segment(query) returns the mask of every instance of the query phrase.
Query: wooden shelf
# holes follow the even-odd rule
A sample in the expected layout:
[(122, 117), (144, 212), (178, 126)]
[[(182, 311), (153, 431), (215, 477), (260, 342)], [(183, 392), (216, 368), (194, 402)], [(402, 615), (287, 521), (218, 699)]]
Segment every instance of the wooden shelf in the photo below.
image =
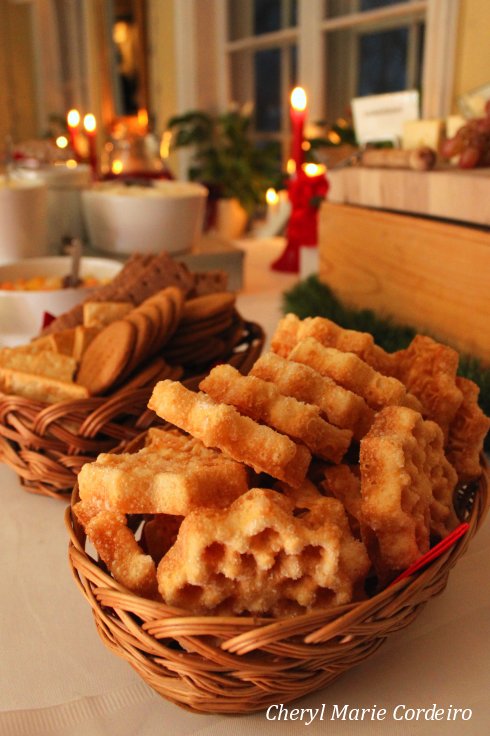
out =
[(336, 170), (329, 170), (328, 177), (331, 185), (328, 198), (331, 203), (351, 204), (447, 219), (484, 226), (490, 226), (490, 168), (466, 170), (446, 167), (427, 172), (421, 172), (410, 170), (371, 168), (357, 166)]

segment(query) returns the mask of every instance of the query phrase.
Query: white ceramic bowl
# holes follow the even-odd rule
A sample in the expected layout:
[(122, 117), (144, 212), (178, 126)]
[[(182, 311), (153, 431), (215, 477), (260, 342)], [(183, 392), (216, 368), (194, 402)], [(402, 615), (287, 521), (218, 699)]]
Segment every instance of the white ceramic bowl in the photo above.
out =
[(97, 250), (115, 253), (157, 253), (163, 251), (175, 254), (188, 252), (201, 235), (208, 192), (206, 188), (196, 183), (159, 180), (151, 182), (152, 186), (135, 185), (129, 186), (120, 183), (108, 182), (96, 185), (82, 193), (83, 210), (90, 243)]
[[(20, 290), (0, 290), (0, 345), (11, 345), (21, 343), (38, 334), (42, 326), (44, 311), (57, 316), (70, 309), (90, 294), (91, 288), (80, 287), (40, 291)], [(69, 275), (71, 267), (71, 258), (67, 256), (50, 257), (25, 259), (0, 266), (0, 283), (36, 277), (49, 277), (58, 276), (63, 277)], [(91, 276), (101, 281), (110, 281), (123, 266), (119, 261), (103, 258), (83, 257), (81, 261), (80, 276), (85, 277)]]

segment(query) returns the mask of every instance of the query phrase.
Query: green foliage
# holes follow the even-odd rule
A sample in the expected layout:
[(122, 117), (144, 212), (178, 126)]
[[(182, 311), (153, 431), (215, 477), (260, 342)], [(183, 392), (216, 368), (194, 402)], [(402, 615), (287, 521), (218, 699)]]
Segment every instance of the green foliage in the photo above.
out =
[(251, 117), (237, 110), (230, 111), (216, 116), (197, 110), (193, 110), (181, 115), (172, 117), (168, 122), (168, 127), (173, 133), (172, 149), (192, 147), (193, 151), (188, 175), (191, 180), (202, 182), (209, 187), (214, 196), (226, 198), (237, 198), (248, 213), (252, 214), (257, 205), (265, 204), (265, 191), (270, 187), (280, 188), (282, 181), (280, 148), (277, 143), (272, 142), (259, 146), (251, 140)]
[[(342, 304), (329, 288), (320, 282), (315, 275), (299, 283), (283, 295), (283, 312), (292, 312), (302, 319), (309, 316), (325, 316), (345, 328), (371, 333), (376, 343), (389, 352), (406, 348), (417, 332), (414, 328), (404, 325), (399, 325), (388, 319), (380, 317), (370, 310), (358, 310), (349, 308)], [(490, 367), (483, 365), (476, 357), (461, 355), (458, 373), (476, 383), (480, 388), (479, 404), (486, 415), (490, 415)], [(490, 435), (487, 435), (486, 449), (490, 451)]]

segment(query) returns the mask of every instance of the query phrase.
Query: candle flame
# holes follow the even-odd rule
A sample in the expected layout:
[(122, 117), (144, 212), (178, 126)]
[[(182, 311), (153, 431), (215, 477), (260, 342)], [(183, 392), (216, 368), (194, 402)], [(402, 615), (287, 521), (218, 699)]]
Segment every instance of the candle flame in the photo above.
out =
[(56, 138), (56, 146), (61, 149), (65, 149), (68, 145), (68, 140), (65, 136), (61, 135)]
[(310, 163), (304, 164), (303, 169), (307, 176), (310, 177), (317, 176), (326, 172), (326, 167), (322, 164)]
[(68, 126), (74, 128), (78, 126), (80, 122), (80, 114), (78, 110), (76, 109), (71, 109), (67, 114), (67, 122)]
[(266, 192), (266, 201), (268, 205), (272, 205), (276, 204), (279, 200), (279, 196), (277, 192), (274, 188), (268, 188)]
[(111, 169), (111, 170), (114, 175), (118, 175), (122, 173), (123, 169), (123, 164), (121, 160), (120, 159), (116, 159), (112, 162)]
[(305, 90), (301, 87), (295, 87), (291, 94), (291, 104), (294, 110), (301, 111), (305, 110), (307, 102)]
[(90, 113), (89, 113), (84, 116), (83, 123), (84, 128), (87, 133), (92, 133), (96, 131), (96, 120), (94, 115)]
[(68, 159), (66, 162), (66, 167), (70, 169), (74, 169), (77, 168), (78, 164), (76, 160), (74, 159)]
[(330, 142), (334, 144), (338, 144), (341, 142), (341, 138), (339, 134), (335, 131), (331, 130), (327, 135), (327, 138)]
[(294, 160), (290, 158), (287, 162), (286, 167), (287, 174), (291, 176), (295, 174), (296, 170), (296, 164)]
[(143, 108), (138, 109), (137, 117), (138, 125), (140, 129), (146, 132), (148, 125), (149, 119), (147, 110)]

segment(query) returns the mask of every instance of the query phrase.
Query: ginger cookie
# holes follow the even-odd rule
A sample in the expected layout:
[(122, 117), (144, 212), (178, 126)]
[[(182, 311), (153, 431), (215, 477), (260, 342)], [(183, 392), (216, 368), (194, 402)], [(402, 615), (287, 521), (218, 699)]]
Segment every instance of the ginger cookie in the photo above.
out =
[(235, 293), (226, 292), (222, 292), (199, 297), (189, 300), (185, 303), (182, 318), (182, 324), (197, 321), (209, 319), (217, 314), (228, 311), (234, 306), (236, 298)]
[(135, 343), (137, 331), (134, 325), (127, 320), (118, 320), (109, 325), (99, 333), (89, 346), (83, 356), (77, 378), (77, 383), (87, 388), (91, 395), (98, 395), (105, 392), (119, 380), (131, 358)]

